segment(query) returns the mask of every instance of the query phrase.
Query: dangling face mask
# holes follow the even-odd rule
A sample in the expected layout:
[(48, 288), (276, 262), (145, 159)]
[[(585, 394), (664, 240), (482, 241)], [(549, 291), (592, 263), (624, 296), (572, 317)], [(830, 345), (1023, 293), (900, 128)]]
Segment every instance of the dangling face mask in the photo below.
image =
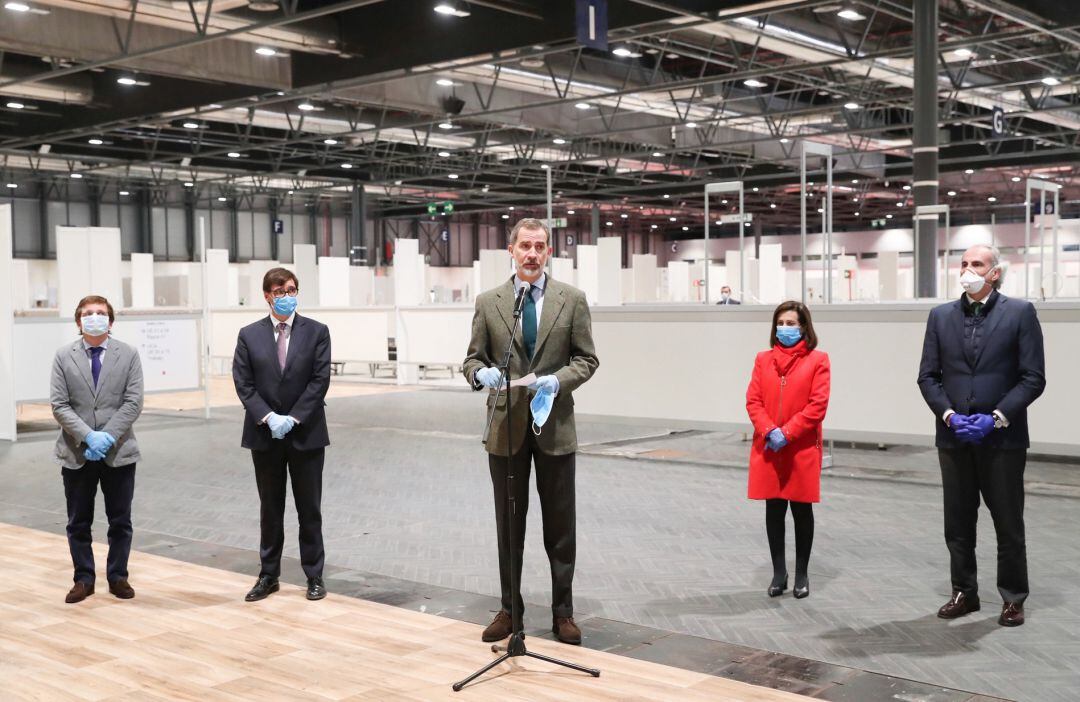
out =
[(110, 324), (108, 315), (94, 312), (81, 316), (81, 328), (83, 333), (91, 337), (99, 337), (108, 333)]
[(530, 403), (530, 407), (533, 419), (533, 431), (535, 435), (540, 436), (542, 427), (548, 419), (553, 405), (554, 395), (549, 391), (545, 389), (539, 389)]
[[(987, 282), (984, 276), (981, 276), (972, 269), (968, 267), (962, 274), (960, 278), (960, 283), (963, 289), (970, 295), (975, 295), (982, 291)], [(986, 275), (990, 275), (997, 266), (990, 268)]]

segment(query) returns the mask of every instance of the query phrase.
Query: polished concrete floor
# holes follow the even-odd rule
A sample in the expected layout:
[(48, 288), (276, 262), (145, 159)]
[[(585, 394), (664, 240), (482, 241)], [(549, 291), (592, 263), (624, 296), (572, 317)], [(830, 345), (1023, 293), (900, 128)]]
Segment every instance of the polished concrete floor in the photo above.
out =
[[(1080, 466), (1036, 461), (1029, 466), (1028, 543), (1032, 588), (1026, 626), (1011, 630), (997, 626), (993, 529), (984, 510), (981, 533), (983, 611), (952, 623), (933, 616), (949, 593), (947, 552), (942, 541), (941, 498), (932, 451), (899, 447), (883, 451), (846, 448), (836, 452), (837, 466), (824, 478), (808, 599), (765, 597), (769, 574), (762, 505), (745, 499), (744, 445), (736, 434), (673, 433), (662, 427), (581, 422), (577, 485), (579, 549), (575, 597), (586, 645), (834, 700), (972, 700), (979, 694), (1018, 700), (1074, 700), (1080, 679), (1080, 555), (1075, 478)], [(446, 389), (336, 398), (328, 404), (332, 440), (325, 477), (324, 516), (329, 582), (335, 591), (472, 621), (488, 619), (498, 584), (490, 485), (482, 446), (483, 398), (475, 393)], [(216, 408), (210, 423), (191, 413), (146, 413), (137, 428), (144, 456), (138, 470), (135, 506), (136, 550), (257, 574), (257, 501), (249, 456), (239, 447), (240, 409)], [(64, 528), (60, 470), (49, 461), (53, 435), (44, 431), (0, 448), (0, 521), (56, 532)], [(549, 580), (540, 535), (538, 509), (530, 512), (523, 591), (530, 606), (527, 623), (538, 636), (545, 626)], [(285, 568), (294, 581), (302, 575), (293, 559)], [(296, 558), (294, 531), (285, 555)], [(69, 574), (57, 573), (60, 596)]]

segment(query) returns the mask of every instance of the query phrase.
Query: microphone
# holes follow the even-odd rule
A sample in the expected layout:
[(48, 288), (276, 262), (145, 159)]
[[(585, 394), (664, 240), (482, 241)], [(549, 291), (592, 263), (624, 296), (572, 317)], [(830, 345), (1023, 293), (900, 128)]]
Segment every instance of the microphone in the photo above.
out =
[(526, 293), (530, 290), (531, 286), (530, 284), (524, 281), (517, 281), (517, 294), (514, 307), (514, 316), (520, 315), (523, 309), (525, 297)]

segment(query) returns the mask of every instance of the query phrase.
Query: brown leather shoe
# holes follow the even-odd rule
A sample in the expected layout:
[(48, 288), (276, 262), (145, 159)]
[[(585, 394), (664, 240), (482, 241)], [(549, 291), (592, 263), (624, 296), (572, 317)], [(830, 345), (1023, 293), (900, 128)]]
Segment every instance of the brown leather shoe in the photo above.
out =
[(80, 602), (84, 600), (89, 596), (94, 595), (94, 585), (90, 583), (86, 583), (82, 581), (77, 581), (65, 597), (65, 602), (70, 604)]
[(505, 610), (500, 610), (497, 614), (494, 619), (482, 633), (482, 641), (490, 643), (500, 641), (510, 636), (512, 632), (512, 623), (510, 614)]
[(126, 579), (121, 579), (114, 582), (110, 582), (108, 591), (118, 598), (123, 599), (131, 599), (135, 596), (135, 592)]
[(553, 621), (553, 632), (558, 640), (566, 644), (577, 645), (581, 645), (582, 636), (580, 628), (577, 626), (572, 617), (555, 617)]
[(968, 597), (962, 591), (954, 591), (950, 600), (938, 610), (937, 617), (945, 619), (954, 619), (980, 610), (980, 602), (977, 596)]
[(1004, 603), (1001, 614), (999, 618), (998, 623), (1003, 626), (1012, 627), (1023, 625), (1025, 620), (1023, 608), (1023, 604), (1013, 603)]

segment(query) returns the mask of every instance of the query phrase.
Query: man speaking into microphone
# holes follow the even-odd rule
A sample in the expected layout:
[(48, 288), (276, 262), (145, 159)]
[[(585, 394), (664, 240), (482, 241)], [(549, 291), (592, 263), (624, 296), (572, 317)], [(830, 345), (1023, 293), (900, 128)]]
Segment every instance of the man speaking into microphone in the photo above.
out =
[[(493, 488), (498, 540), (502, 608), (482, 635), (483, 642), (497, 642), (522, 629), (522, 621), (511, 621), (510, 612), (523, 613), (520, 585), (531, 467), (535, 464), (537, 489), (542, 510), (544, 543), (551, 567), (553, 632), (564, 643), (581, 644), (581, 633), (573, 618), (572, 585), (576, 557), (575, 462), (577, 445), (572, 393), (592, 376), (599, 365), (592, 338), (590, 313), (584, 292), (553, 279), (544, 271), (550, 252), (550, 232), (540, 220), (528, 218), (518, 221), (511, 231), (508, 249), (515, 262), (516, 274), (500, 286), (477, 296), (470, 344), (463, 366), (464, 375), (475, 390), (489, 389), (488, 408), (492, 406), (502, 374), (498, 366), (511, 340), (516, 303), (521, 305), (521, 323), (508, 364), (511, 381), (534, 373), (537, 380), (527, 387), (511, 387), (510, 441), (506, 436), (506, 390), (499, 396), (486, 445)], [(509, 514), (507, 472), (513, 470), (515, 513)], [(512, 593), (512, 582), (520, 586)]]

